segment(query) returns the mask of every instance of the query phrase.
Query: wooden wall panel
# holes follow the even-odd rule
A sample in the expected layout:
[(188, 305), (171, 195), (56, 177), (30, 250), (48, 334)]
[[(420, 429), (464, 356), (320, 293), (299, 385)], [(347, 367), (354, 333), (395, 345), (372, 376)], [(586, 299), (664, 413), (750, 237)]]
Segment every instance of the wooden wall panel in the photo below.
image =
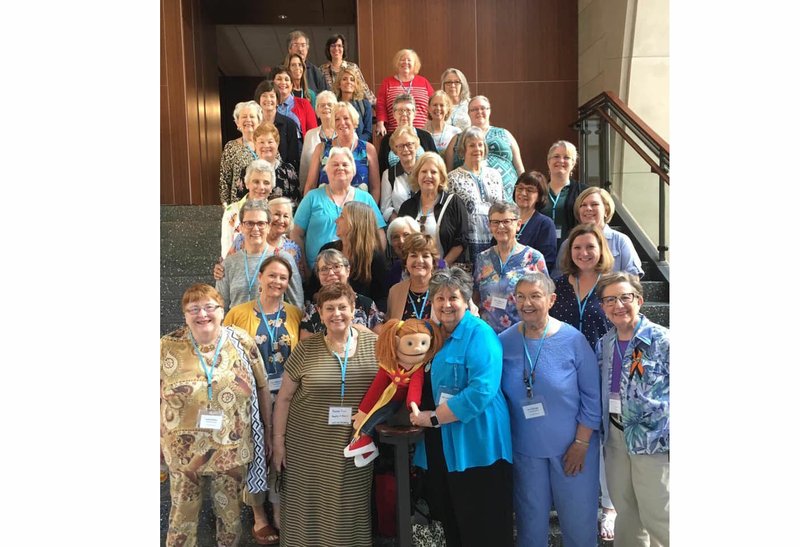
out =
[(162, 32), (161, 53), (161, 124), (161, 204), (213, 204), (218, 202), (217, 180), (221, 151), (215, 34), (215, 28), (206, 14), (201, 0), (161, 0), (161, 28)]
[(577, 0), (495, 0), (408, 0), (402, 3), (391, 0), (358, 0), (357, 7), (359, 58), (368, 82), (377, 88), (383, 78), (393, 73), (391, 58), (400, 48), (411, 47), (420, 55), (423, 64), (421, 72), (438, 90), (441, 72), (451, 66), (458, 68), (467, 76), (473, 95), (485, 94), (492, 103), (492, 124), (509, 129), (518, 141), (526, 169), (546, 170), (546, 152), (552, 142), (559, 139), (575, 140), (578, 134), (569, 127), (577, 116), (577, 37), (578, 27)]

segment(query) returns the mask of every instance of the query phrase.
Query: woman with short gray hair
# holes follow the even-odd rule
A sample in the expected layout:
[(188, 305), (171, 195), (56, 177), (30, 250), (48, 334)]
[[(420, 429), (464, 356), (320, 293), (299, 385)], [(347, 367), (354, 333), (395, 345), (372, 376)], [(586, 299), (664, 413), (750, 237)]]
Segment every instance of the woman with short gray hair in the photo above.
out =
[(538, 250), (519, 243), (516, 238), (519, 227), (520, 209), (515, 203), (500, 201), (493, 203), (489, 209), (489, 226), (496, 244), (478, 255), (474, 263), (473, 273), (481, 316), (498, 334), (519, 320), (512, 294), (518, 281), (526, 273), (541, 272), (548, 273), (544, 257)]
[(275, 171), (266, 160), (258, 159), (253, 161), (246, 167), (243, 179), (248, 192), (242, 199), (226, 206), (223, 213), (221, 228), (221, 257), (223, 258), (236, 251), (241, 247), (240, 210), (247, 200), (267, 200), (274, 187), (275, 179)]
[(238, 102), (234, 109), (233, 116), (237, 129), (243, 135), (226, 143), (221, 156), (219, 186), (220, 202), (224, 205), (240, 200), (247, 192), (243, 181), (240, 177), (241, 172), (254, 160), (258, 158), (255, 148), (253, 133), (263, 118), (261, 107), (254, 101)]
[(514, 298), (520, 321), (499, 335), (502, 346), (502, 391), (508, 404), (514, 457), (513, 470), (513, 493), (518, 545), (548, 545), (550, 507), (555, 504), (565, 546), (597, 545), (597, 512), (599, 489), (599, 463), (600, 445), (598, 432), (601, 419), (599, 371), (594, 353), (583, 335), (573, 327), (552, 317), (549, 312), (556, 300), (554, 283), (543, 272), (521, 275), (514, 289)]
[(443, 346), (426, 369), (420, 411), (410, 414), (412, 424), (426, 428), (424, 439), (415, 451), (414, 463), (425, 469), (425, 489), (432, 517), (442, 522), (448, 545), (476, 546), (481, 545), (512, 546), (511, 447), (508, 408), (499, 387), (502, 368), (502, 349), (496, 335), (487, 324), (467, 312), (472, 286), (470, 276), (459, 267), (435, 272), (429, 284), (433, 311), (439, 319), (445, 340)]

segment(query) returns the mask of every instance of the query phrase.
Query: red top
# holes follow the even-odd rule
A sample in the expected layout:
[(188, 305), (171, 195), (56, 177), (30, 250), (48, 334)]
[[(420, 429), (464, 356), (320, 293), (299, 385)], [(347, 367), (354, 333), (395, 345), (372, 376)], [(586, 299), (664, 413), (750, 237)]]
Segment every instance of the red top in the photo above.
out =
[(299, 97), (294, 97), (294, 107), (292, 110), (299, 119), (301, 125), (300, 129), (304, 138), (307, 131), (318, 126), (314, 110), (309, 100)]
[(376, 107), (376, 115), (377, 121), (384, 121), (387, 132), (395, 131), (397, 124), (393, 112), (393, 104), (396, 97), (401, 94), (408, 93), (413, 96), (415, 103), (415, 110), (414, 127), (424, 129), (427, 122), (428, 101), (430, 96), (435, 92), (429, 81), (422, 76), (416, 75), (409, 82), (401, 83), (395, 75), (385, 78), (378, 89)]
[(405, 369), (399, 368), (397, 372), (391, 373), (381, 367), (375, 377), (367, 392), (365, 394), (359, 407), (360, 411), (367, 413), (372, 409), (388, 385), (392, 382), (396, 383), (397, 389), (391, 400), (396, 401), (406, 398), (406, 406), (410, 411), (410, 403), (415, 402), (418, 406), (421, 402), (421, 395), (424, 378), (424, 366), (420, 366), (410, 377)]

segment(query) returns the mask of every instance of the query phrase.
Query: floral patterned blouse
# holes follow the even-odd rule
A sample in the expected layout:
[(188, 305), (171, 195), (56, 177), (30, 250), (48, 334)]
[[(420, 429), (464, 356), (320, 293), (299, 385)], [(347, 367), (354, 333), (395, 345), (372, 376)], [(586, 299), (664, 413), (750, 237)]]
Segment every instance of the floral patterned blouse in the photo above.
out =
[(520, 320), (513, 298), (514, 289), (521, 276), (538, 271), (547, 275), (548, 273), (543, 255), (538, 251), (530, 247), (517, 243), (505, 263), (502, 264), (495, 245), (478, 255), (473, 268), (473, 274), (475, 285), (480, 295), (479, 305), (481, 318), (489, 324), (496, 333), (500, 333)]

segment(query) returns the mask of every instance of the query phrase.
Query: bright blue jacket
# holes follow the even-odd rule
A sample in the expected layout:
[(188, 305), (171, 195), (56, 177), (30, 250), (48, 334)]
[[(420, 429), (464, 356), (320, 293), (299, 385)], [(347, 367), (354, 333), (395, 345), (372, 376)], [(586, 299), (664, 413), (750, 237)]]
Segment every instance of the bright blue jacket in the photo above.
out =
[[(432, 361), (431, 378), (434, 401), (438, 403), (442, 388), (455, 386), (459, 388), (458, 394), (448, 400), (448, 405), (459, 421), (442, 425), (441, 431), (444, 455), (449, 472), (459, 472), (472, 467), (488, 466), (501, 459), (512, 462), (510, 423), (507, 405), (500, 389), (502, 370), (502, 348), (497, 336), (485, 322), (467, 312)], [(415, 451), (414, 464), (427, 469), (427, 460), (423, 440)]]

